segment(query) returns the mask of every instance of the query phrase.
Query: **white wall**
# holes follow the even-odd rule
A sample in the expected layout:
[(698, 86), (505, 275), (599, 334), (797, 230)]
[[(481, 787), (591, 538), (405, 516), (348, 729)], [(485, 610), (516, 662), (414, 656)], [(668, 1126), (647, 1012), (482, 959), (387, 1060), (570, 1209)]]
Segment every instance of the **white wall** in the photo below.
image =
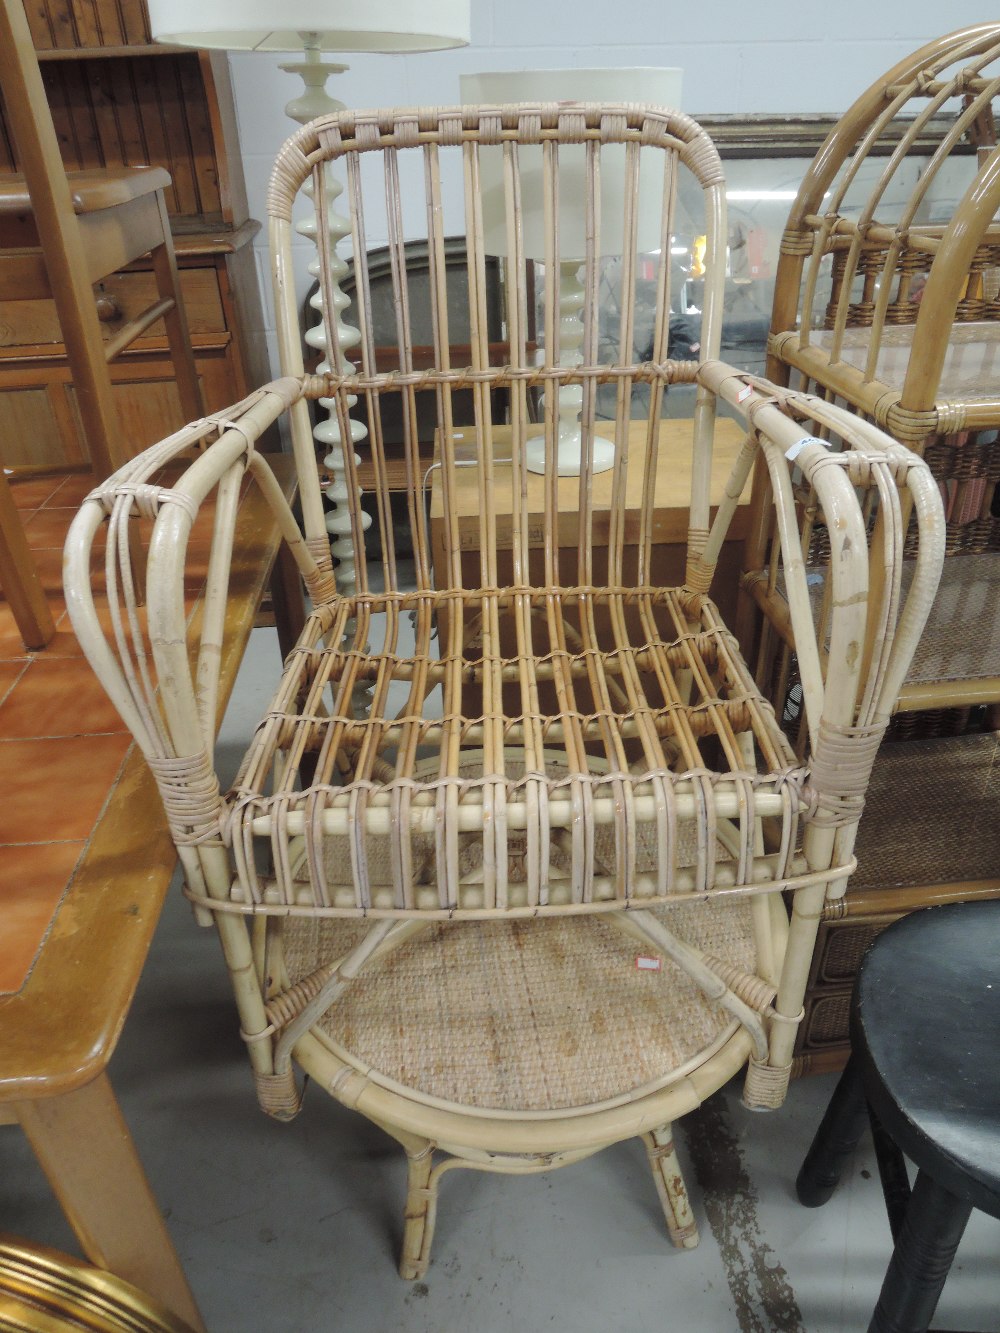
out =
[[(921, 0), (840, 0), (823, 6), (772, 0), (754, 6), (743, 0), (711, 0), (705, 5), (627, 0), (473, 0), (472, 44), (463, 50), (408, 56), (353, 55), (349, 70), (328, 83), (330, 93), (352, 107), (457, 103), (461, 73), (511, 69), (652, 65), (679, 65), (684, 71), (682, 109), (691, 114), (773, 112), (840, 112), (883, 71), (924, 42), (956, 28), (986, 20), (981, 4), (958, 0), (945, 7)], [(301, 89), (300, 80), (279, 69), (283, 57), (257, 54), (230, 57), (251, 212), (263, 220), (266, 184), (275, 153), (293, 126), (283, 113), (283, 105)], [(257, 256), (269, 328), (273, 328), (265, 236), (258, 237)], [(301, 287), (307, 284), (305, 266), (314, 250), (303, 240), (296, 255)]]

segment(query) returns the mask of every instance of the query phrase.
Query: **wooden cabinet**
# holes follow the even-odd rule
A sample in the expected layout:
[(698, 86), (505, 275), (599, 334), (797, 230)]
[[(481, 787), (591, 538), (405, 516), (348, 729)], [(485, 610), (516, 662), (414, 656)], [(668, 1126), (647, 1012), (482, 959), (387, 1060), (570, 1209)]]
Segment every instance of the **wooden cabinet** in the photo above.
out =
[[(166, 197), (196, 360), (208, 410), (222, 409), (270, 378), (252, 240), (260, 225), (249, 218), (226, 58), (153, 46), (142, 0), (31, 0), (25, 5), (65, 165), (69, 170), (145, 164), (164, 166), (173, 180)], [(78, 427), (73, 389), (53, 305), (49, 301), (6, 302), (0, 290), (0, 455), (7, 466), (84, 465), (86, 459)], [(110, 366), (125, 435), (135, 451), (167, 434), (182, 421), (163, 324), (153, 326)], [(108, 339), (150, 301), (153, 274), (141, 260), (95, 286), (95, 298)], [(0, 176), (17, 171), (16, 152), (0, 106)]]

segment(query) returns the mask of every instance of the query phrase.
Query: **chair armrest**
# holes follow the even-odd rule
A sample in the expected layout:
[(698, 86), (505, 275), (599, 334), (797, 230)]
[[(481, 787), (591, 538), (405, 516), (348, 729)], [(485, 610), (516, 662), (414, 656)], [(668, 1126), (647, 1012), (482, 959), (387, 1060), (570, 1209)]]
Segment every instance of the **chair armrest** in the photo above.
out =
[[(798, 659), (815, 778), (826, 773), (826, 760), (820, 759), (848, 732), (868, 771), (929, 613), (944, 558), (944, 515), (938, 489), (925, 462), (873, 425), (815, 396), (790, 392), (714, 361), (702, 367), (698, 378), (743, 415), (768, 477), (762, 500), (773, 508), (774, 535), (769, 573), (773, 585), (780, 572), (787, 601), (789, 637)], [(795, 493), (797, 477), (807, 486), (814, 505), (825, 516), (831, 544), (827, 574), (828, 615), (817, 625), (809, 595), (801, 529), (801, 505)], [(910, 522), (916, 531), (916, 566), (907, 596), (902, 595), (903, 542)], [(741, 469), (744, 481), (750, 467), (744, 458)]]
[[(213, 826), (205, 811), (219, 805), (219, 786), (212, 766), (224, 634), (238, 506), (245, 475), (258, 485), (310, 591), (320, 595), (332, 587), (331, 558), (309, 548), (266, 457), (254, 448), (262, 433), (301, 397), (301, 382), (287, 378), (268, 385), (233, 407), (190, 424), (128, 462), (89, 495), (70, 528), (64, 553), (64, 585), (72, 626), (95, 671), (142, 750), (157, 779), (176, 842), (192, 844), (210, 836)], [(203, 594), (195, 617), (185, 599), (185, 576), (194, 521), (209, 508), (213, 511)], [(95, 546), (100, 530), (107, 528), (99, 597), (95, 599)], [(200, 794), (197, 817), (181, 801), (182, 788), (193, 784)]]

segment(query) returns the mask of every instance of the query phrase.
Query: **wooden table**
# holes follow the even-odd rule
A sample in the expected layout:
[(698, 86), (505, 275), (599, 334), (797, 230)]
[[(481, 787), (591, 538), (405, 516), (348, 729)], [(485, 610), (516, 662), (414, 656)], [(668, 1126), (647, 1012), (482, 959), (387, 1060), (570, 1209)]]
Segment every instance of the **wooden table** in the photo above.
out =
[[(83, 657), (64, 613), (60, 577), (62, 541), (67, 525), (92, 483), (88, 475), (29, 479), (12, 486), (47, 594), (58, 618), (56, 634), (45, 653), (25, 654), (9, 607), (0, 605), (0, 835), (0, 1119), (20, 1123), (88, 1259), (146, 1290), (200, 1330), (201, 1320), (105, 1071), (125, 1021), (176, 860), (152, 776)], [(247, 488), (238, 521), (221, 683), (222, 708), (231, 689), (278, 546), (276, 528), (256, 488)], [(202, 515), (192, 538), (193, 562), (207, 556), (207, 515)], [(278, 458), (275, 470), (291, 492), (290, 459)]]
[[(691, 421), (683, 419), (668, 419), (661, 421), (654, 515), (653, 578), (665, 586), (676, 586), (683, 581), (692, 468)], [(456, 485), (463, 584), (474, 587), (479, 585), (479, 509), (477, 471), (473, 465), (458, 468)], [(731, 624), (744, 537), (748, 530), (749, 488), (733, 520), (711, 593)], [(632, 422), (626, 488), (625, 543), (633, 547), (638, 538), (646, 448), (646, 421)], [(512, 506), (511, 472), (500, 461), (510, 456), (510, 427), (498, 426), (493, 429), (496, 484), (494, 492), (499, 552), (511, 550)], [(560, 562), (565, 580), (574, 583), (580, 479), (566, 476), (558, 481)], [(742, 426), (730, 419), (721, 417), (717, 423), (710, 493), (713, 516), (744, 438)], [(432, 554), (436, 570), (446, 568), (442, 493), (439, 470), (432, 471), (430, 516)], [(595, 546), (608, 539), (612, 475), (610, 470), (593, 478), (593, 517)], [(528, 474), (529, 542), (540, 549), (543, 540), (544, 482), (542, 475)], [(476, 433), (472, 427), (454, 430), (456, 459), (473, 461), (476, 456)], [(510, 577), (510, 556), (500, 556), (500, 581)], [(614, 423), (601, 423), (597, 431), (611, 438)], [(537, 568), (532, 575), (541, 579), (541, 548)]]

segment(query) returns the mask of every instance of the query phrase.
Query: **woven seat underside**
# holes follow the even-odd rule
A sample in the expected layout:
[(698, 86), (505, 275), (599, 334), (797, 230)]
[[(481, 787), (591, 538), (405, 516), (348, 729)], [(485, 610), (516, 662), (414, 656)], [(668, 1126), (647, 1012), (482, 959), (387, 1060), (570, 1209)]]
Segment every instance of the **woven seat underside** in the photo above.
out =
[[(323, 1019), (317, 1032), (339, 1059), (415, 1097), (505, 1114), (539, 1113), (598, 1106), (667, 1085), (730, 1038), (739, 1026), (668, 959), (655, 971), (636, 960), (657, 957), (599, 917), (586, 920), (433, 924), (355, 982)], [(690, 943), (752, 973), (756, 963), (748, 902), (730, 906), (698, 904), (656, 909), (658, 917)], [(366, 928), (362, 923), (294, 920), (285, 924), (285, 952), (293, 982), (354, 945)]]
[[(728, 821), (735, 865), (720, 882), (728, 886), (794, 876), (804, 807), (803, 773), (711, 601), (677, 589), (524, 589), (363, 595), (322, 606), (311, 616), (230, 794), (229, 831), (240, 869), (234, 899), (339, 910), (434, 909), (449, 913), (569, 905), (610, 898), (669, 899), (681, 893), (716, 887), (715, 833)], [(701, 854), (687, 875), (675, 854), (683, 825), (693, 825)], [(770, 862), (753, 846), (761, 815), (780, 825)], [(645, 873), (637, 855), (639, 831), (647, 826), (662, 852)], [(480, 882), (464, 882), (469, 839), (479, 842)], [(506, 870), (513, 840), (522, 859), (523, 881), (511, 880)], [(274, 874), (258, 871), (259, 844), (268, 844)], [(548, 873), (562, 851), (570, 860), (557, 884)], [(601, 829), (610, 834), (605, 856), (596, 851)]]

